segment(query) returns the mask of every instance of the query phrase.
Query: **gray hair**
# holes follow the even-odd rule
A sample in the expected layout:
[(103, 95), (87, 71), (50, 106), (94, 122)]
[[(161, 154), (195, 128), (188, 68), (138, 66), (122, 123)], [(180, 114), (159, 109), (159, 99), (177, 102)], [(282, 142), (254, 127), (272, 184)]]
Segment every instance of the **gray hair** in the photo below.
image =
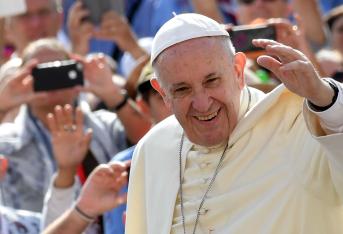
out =
[(65, 47), (55, 38), (43, 38), (45, 39), (40, 39), (32, 42), (24, 49), (22, 57), (23, 61), (23, 65), (24, 64), (34, 57), (36, 53), (40, 51), (45, 49), (53, 51), (60, 52), (65, 54), (65, 59), (69, 59), (69, 53)]

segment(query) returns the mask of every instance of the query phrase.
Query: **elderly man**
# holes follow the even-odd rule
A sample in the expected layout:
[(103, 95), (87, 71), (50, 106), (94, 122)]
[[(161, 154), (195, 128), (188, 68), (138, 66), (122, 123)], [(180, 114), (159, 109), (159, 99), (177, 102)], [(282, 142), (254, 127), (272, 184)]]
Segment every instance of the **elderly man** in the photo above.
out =
[[(55, 161), (55, 153), (52, 148), (51, 136), (48, 130), (48, 124), (47, 115), (58, 106), (60, 119), (65, 119), (61, 106), (67, 105), (67, 113), (72, 111), (72, 106), (80, 106), (85, 116), (84, 126), (93, 130), (92, 138), (88, 135), (89, 146), (86, 150), (87, 156), (82, 165), (83, 170), (78, 172), (81, 179), (87, 176), (93, 166), (109, 161), (114, 154), (127, 148), (129, 142), (135, 144), (144, 134), (150, 123), (142, 118), (142, 114), (138, 112), (130, 99), (122, 92), (120, 87), (112, 81), (112, 70), (107, 65), (104, 57), (94, 58), (89, 61), (83, 61), (83, 74), (87, 82), (82, 89), (90, 92), (105, 101), (105, 104), (116, 114), (104, 111), (91, 112), (85, 103), (80, 101), (78, 93), (82, 87), (77, 87), (38, 92), (34, 92), (31, 71), (35, 64), (56, 61), (60, 61), (70, 58), (68, 53), (63, 46), (54, 39), (40, 39), (30, 44), (24, 51), (23, 55), (24, 67), (16, 74), (0, 82), (0, 118), (11, 109), (21, 107), (14, 123), (0, 124), (0, 152), (9, 158), (9, 167), (8, 174), (3, 182), (4, 188), (3, 193), (6, 205), (18, 209), (23, 209), (35, 211), (41, 211), (43, 206), (43, 197), (48, 188), (51, 177), (58, 167), (59, 170), (55, 178), (55, 186), (66, 188), (74, 184), (74, 169)], [(74, 141), (69, 141), (69, 145), (63, 147), (63, 153), (69, 156), (79, 147)], [(65, 123), (64, 131), (75, 131), (71, 123)], [(55, 77), (45, 77), (49, 79), (59, 79)]]
[(244, 54), (234, 52), (227, 32), (216, 22), (198, 14), (181, 14), (168, 21), (158, 32), (153, 42), (152, 62), (157, 78), (150, 81), (161, 94), (174, 115), (153, 128), (137, 145), (132, 163), (128, 195), (128, 205), (126, 227), (126, 234), (210, 233), (342, 233), (343, 163), (341, 143), (343, 139), (343, 119), (342, 86), (331, 79), (321, 80), (312, 65), (301, 52), (271, 40), (254, 40), (254, 45), (265, 48), (270, 56), (258, 57), (258, 63), (276, 74), (283, 84), (267, 95), (245, 86), (243, 77), (245, 61)]

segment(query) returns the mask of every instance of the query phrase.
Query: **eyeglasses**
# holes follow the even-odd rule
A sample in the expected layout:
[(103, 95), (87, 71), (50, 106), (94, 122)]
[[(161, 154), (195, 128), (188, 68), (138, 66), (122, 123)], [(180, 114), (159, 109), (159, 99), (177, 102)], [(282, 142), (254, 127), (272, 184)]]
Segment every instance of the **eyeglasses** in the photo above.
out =
[[(237, 0), (238, 3), (249, 5), (254, 3), (256, 0)], [(261, 0), (264, 2), (269, 3), (274, 2), (277, 0)]]

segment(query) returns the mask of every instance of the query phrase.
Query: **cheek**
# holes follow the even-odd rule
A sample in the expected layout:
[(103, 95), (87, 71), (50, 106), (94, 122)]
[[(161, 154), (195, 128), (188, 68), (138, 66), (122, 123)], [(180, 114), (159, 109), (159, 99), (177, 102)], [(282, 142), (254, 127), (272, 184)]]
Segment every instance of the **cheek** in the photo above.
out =
[(182, 100), (173, 100), (171, 103), (170, 107), (171, 112), (175, 114), (177, 118), (183, 122), (187, 115), (190, 105), (187, 100), (183, 98)]

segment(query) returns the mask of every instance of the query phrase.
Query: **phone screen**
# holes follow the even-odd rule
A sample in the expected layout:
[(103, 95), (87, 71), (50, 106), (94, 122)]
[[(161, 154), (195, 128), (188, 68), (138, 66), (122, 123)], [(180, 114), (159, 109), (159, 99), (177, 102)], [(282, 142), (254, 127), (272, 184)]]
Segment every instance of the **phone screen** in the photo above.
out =
[(239, 26), (233, 27), (231, 31), (229, 31), (233, 45), (238, 52), (245, 52), (260, 51), (264, 49), (256, 47), (252, 44), (252, 39), (268, 39), (275, 40), (276, 38), (276, 31), (274, 26), (270, 25), (262, 25), (252, 26), (248, 25), (248, 26), (244, 25), (246, 26)]

